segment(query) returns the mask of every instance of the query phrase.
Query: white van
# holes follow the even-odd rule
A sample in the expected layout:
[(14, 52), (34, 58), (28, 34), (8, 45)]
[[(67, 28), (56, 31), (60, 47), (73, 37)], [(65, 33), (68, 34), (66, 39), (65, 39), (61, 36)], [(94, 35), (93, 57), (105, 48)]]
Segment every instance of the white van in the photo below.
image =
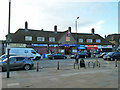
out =
[[(10, 48), (10, 54), (13, 53), (18, 56), (24, 56), (29, 57), (33, 59), (38, 60), (41, 58), (41, 55), (36, 52), (33, 48)], [(6, 50), (6, 55), (7, 53), (7, 48)]]

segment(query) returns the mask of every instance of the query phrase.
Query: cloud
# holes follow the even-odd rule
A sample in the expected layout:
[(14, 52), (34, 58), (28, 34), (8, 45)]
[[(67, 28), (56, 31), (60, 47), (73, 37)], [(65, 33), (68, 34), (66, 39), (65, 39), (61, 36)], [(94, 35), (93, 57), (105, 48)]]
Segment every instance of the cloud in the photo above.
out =
[(96, 33), (97, 32), (98, 32), (102, 30), (102, 25), (104, 24), (104, 20), (101, 20), (97, 22), (92, 24), (81, 27), (78, 27), (77, 31), (78, 29), (78, 33), (91, 33), (91, 29), (94, 28)]

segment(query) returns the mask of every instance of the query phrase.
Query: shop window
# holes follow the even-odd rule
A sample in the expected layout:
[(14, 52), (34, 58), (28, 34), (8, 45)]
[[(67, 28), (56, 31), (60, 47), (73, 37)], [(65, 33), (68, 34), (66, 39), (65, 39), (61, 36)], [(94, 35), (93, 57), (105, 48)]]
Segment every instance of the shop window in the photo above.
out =
[(96, 43), (100, 43), (102, 41), (100, 39), (96, 39)]
[(49, 41), (51, 42), (55, 42), (55, 38), (53, 37), (49, 37)]
[(32, 36), (25, 36), (25, 41), (32, 41)]
[(87, 43), (92, 43), (94, 41), (91, 39), (87, 39)]
[(79, 39), (79, 43), (82, 43), (83, 41), (83, 39)]
[(37, 41), (45, 41), (45, 38), (43, 37), (37, 37)]

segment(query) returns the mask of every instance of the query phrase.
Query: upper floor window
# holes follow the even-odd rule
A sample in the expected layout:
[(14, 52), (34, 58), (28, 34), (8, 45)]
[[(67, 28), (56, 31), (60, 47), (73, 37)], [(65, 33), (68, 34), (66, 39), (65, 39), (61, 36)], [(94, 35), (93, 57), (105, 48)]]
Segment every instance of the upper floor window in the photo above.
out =
[(83, 41), (83, 39), (79, 39), (79, 43), (82, 43)]
[(87, 43), (92, 43), (94, 41), (91, 39), (87, 39)]
[(56, 41), (55, 40), (55, 38), (53, 37), (49, 37), (49, 41), (52, 42)]
[(120, 44), (120, 40), (119, 38), (119, 42)]
[(45, 41), (45, 38), (43, 37), (37, 37), (37, 41)]
[(100, 39), (96, 39), (96, 43), (100, 43), (102, 41)]
[(32, 36), (25, 36), (25, 40), (28, 41), (32, 41)]

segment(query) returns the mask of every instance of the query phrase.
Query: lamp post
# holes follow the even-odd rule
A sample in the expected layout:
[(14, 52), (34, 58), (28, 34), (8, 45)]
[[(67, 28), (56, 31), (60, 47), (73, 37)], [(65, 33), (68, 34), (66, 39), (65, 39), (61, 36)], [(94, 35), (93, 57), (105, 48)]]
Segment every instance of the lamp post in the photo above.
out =
[(76, 42), (77, 40), (77, 21), (79, 18), (78, 16), (75, 21), (75, 25), (76, 35)]
[(77, 20), (80, 18), (78, 17), (77, 17), (75, 22), (76, 34), (77, 32)]
[(9, 56), (10, 44), (10, 18), (11, 6), (11, 0), (9, 0), (9, 15), (8, 20), (9, 18), (8, 23), (8, 36), (7, 40), (8, 38), (7, 44), (8, 42), (7, 47), (7, 59), (8, 57), (7, 64), (7, 78), (9, 78), (9, 71), (10, 67), (9, 66)]

